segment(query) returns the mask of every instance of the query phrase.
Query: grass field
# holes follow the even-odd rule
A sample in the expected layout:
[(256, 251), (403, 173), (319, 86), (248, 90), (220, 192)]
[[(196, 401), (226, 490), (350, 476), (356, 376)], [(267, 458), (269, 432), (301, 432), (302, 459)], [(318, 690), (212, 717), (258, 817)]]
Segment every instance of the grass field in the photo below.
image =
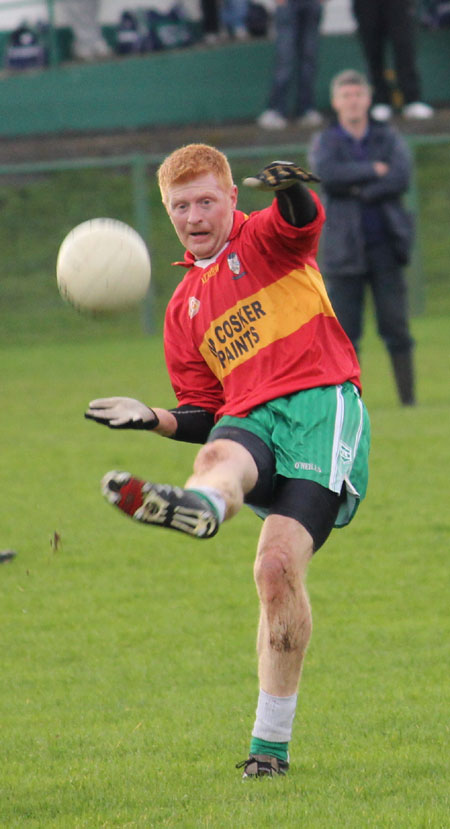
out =
[[(370, 491), (352, 526), (333, 535), (311, 564), (309, 582), (315, 625), (305, 668), (287, 778), (243, 783), (233, 764), (246, 757), (257, 695), (255, 640), (257, 606), (251, 568), (260, 521), (246, 509), (208, 543), (136, 525), (102, 502), (98, 482), (107, 469), (120, 468), (181, 484), (189, 471), (195, 448), (145, 435), (112, 432), (82, 419), (87, 402), (98, 395), (125, 394), (163, 405), (174, 403), (164, 368), (160, 338), (139, 334), (133, 314), (115, 321), (87, 320), (62, 306), (55, 292), (51, 249), (81, 210), (104, 213), (104, 204), (71, 203), (50, 227), (51, 205), (41, 199), (44, 183), (33, 182), (22, 189), (21, 207), (30, 220), (29, 234), (19, 233), (13, 207), (18, 188), (3, 190), (6, 227), (2, 226), (4, 300), (0, 315), (2, 371), (2, 479), (0, 548), (16, 548), (17, 559), (0, 567), (2, 663), (0, 675), (1, 758), (0, 827), (83, 829), (94, 827), (203, 827), (239, 829), (262, 827), (446, 829), (450, 824), (448, 777), (449, 708), (448, 495), (450, 400), (448, 369), (449, 291), (445, 281), (449, 242), (441, 224), (421, 229), (431, 271), (427, 313), (412, 322), (417, 344), (419, 406), (404, 411), (398, 406), (384, 350), (369, 324), (363, 347), (363, 382), (373, 430)], [(107, 180), (110, 214), (126, 220), (128, 207), (120, 175)], [(438, 178), (439, 157), (418, 175)], [(437, 201), (430, 192), (427, 212), (437, 217)], [(57, 550), (51, 542), (56, 532), (62, 538)], [(443, 190), (436, 185), (442, 211)], [(47, 246), (39, 256), (42, 235)]]

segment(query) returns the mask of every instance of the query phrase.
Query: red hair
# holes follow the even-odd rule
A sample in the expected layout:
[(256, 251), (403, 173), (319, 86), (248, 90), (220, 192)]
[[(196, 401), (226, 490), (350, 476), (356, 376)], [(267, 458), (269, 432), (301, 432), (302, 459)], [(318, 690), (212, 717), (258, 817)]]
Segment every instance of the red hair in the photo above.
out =
[(210, 173), (214, 174), (225, 190), (233, 186), (233, 180), (230, 165), (225, 155), (214, 147), (204, 144), (189, 144), (174, 151), (167, 157), (158, 169), (157, 176), (163, 203), (167, 206), (169, 188), (176, 184), (182, 184), (196, 177)]

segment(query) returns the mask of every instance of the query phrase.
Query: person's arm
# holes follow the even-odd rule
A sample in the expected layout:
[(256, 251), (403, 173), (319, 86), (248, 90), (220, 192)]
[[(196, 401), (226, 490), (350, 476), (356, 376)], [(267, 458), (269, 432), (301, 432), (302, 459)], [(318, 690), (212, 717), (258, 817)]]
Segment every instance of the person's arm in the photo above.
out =
[(375, 182), (379, 179), (373, 162), (369, 160), (357, 161), (352, 159), (348, 160), (343, 158), (341, 150), (341, 141), (327, 132), (318, 135), (311, 146), (309, 157), (312, 168), (319, 176), (325, 192), (338, 197), (352, 196), (357, 195), (357, 188), (370, 182)]
[(276, 191), (276, 197), (281, 215), (287, 222), (295, 227), (303, 227), (313, 221), (317, 214), (317, 207), (307, 187), (299, 182), (296, 182), (288, 188)]
[(410, 151), (404, 139), (395, 133), (392, 133), (386, 156), (383, 160), (386, 169), (382, 174), (378, 174), (376, 181), (365, 184), (361, 189), (360, 196), (364, 202), (373, 202), (398, 197), (407, 191), (410, 182), (412, 163)]
[(214, 413), (195, 405), (183, 405), (170, 410), (161, 408), (151, 408), (137, 399), (126, 397), (110, 397), (97, 399), (90, 402), (89, 407), (85, 414), (86, 418), (114, 429), (129, 429), (151, 431), (162, 436), (182, 441), (196, 443), (204, 443), (214, 423)]
[(295, 227), (303, 227), (313, 221), (317, 214), (316, 204), (308, 188), (305, 183), (311, 181), (319, 181), (318, 177), (289, 161), (275, 161), (268, 165), (256, 176), (245, 178), (243, 182), (246, 186), (274, 192), (278, 203), (279, 210), (285, 221)]

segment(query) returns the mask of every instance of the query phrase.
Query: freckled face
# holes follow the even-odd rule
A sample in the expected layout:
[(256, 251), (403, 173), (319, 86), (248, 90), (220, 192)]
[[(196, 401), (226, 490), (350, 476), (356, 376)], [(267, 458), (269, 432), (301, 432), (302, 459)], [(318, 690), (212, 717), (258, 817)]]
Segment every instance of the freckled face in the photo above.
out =
[(233, 215), (237, 200), (237, 187), (224, 188), (212, 172), (197, 177), (185, 183), (169, 188), (167, 196), (167, 210), (178, 237), (185, 248), (191, 251), (197, 260), (213, 257), (224, 245), (232, 229)]

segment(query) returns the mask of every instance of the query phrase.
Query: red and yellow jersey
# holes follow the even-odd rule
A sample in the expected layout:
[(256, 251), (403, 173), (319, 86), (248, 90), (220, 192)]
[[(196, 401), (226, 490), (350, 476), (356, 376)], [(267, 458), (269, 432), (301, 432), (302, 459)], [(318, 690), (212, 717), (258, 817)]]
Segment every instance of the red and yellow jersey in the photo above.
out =
[(193, 404), (215, 412), (217, 417), (224, 415), (244, 416), (256, 406), (269, 400), (308, 388), (339, 384), (348, 380), (359, 386), (359, 366), (353, 347), (336, 318), (315, 259), (321, 229), (325, 218), (323, 207), (314, 192), (318, 212), (314, 221), (302, 228), (296, 228), (286, 222), (280, 214), (276, 199), (269, 208), (247, 215), (237, 210), (228, 244), (212, 263), (203, 268), (196, 266), (190, 253), (186, 252), (184, 263), (189, 269), (170, 301), (166, 313), (164, 337), (168, 371), (179, 404)]

